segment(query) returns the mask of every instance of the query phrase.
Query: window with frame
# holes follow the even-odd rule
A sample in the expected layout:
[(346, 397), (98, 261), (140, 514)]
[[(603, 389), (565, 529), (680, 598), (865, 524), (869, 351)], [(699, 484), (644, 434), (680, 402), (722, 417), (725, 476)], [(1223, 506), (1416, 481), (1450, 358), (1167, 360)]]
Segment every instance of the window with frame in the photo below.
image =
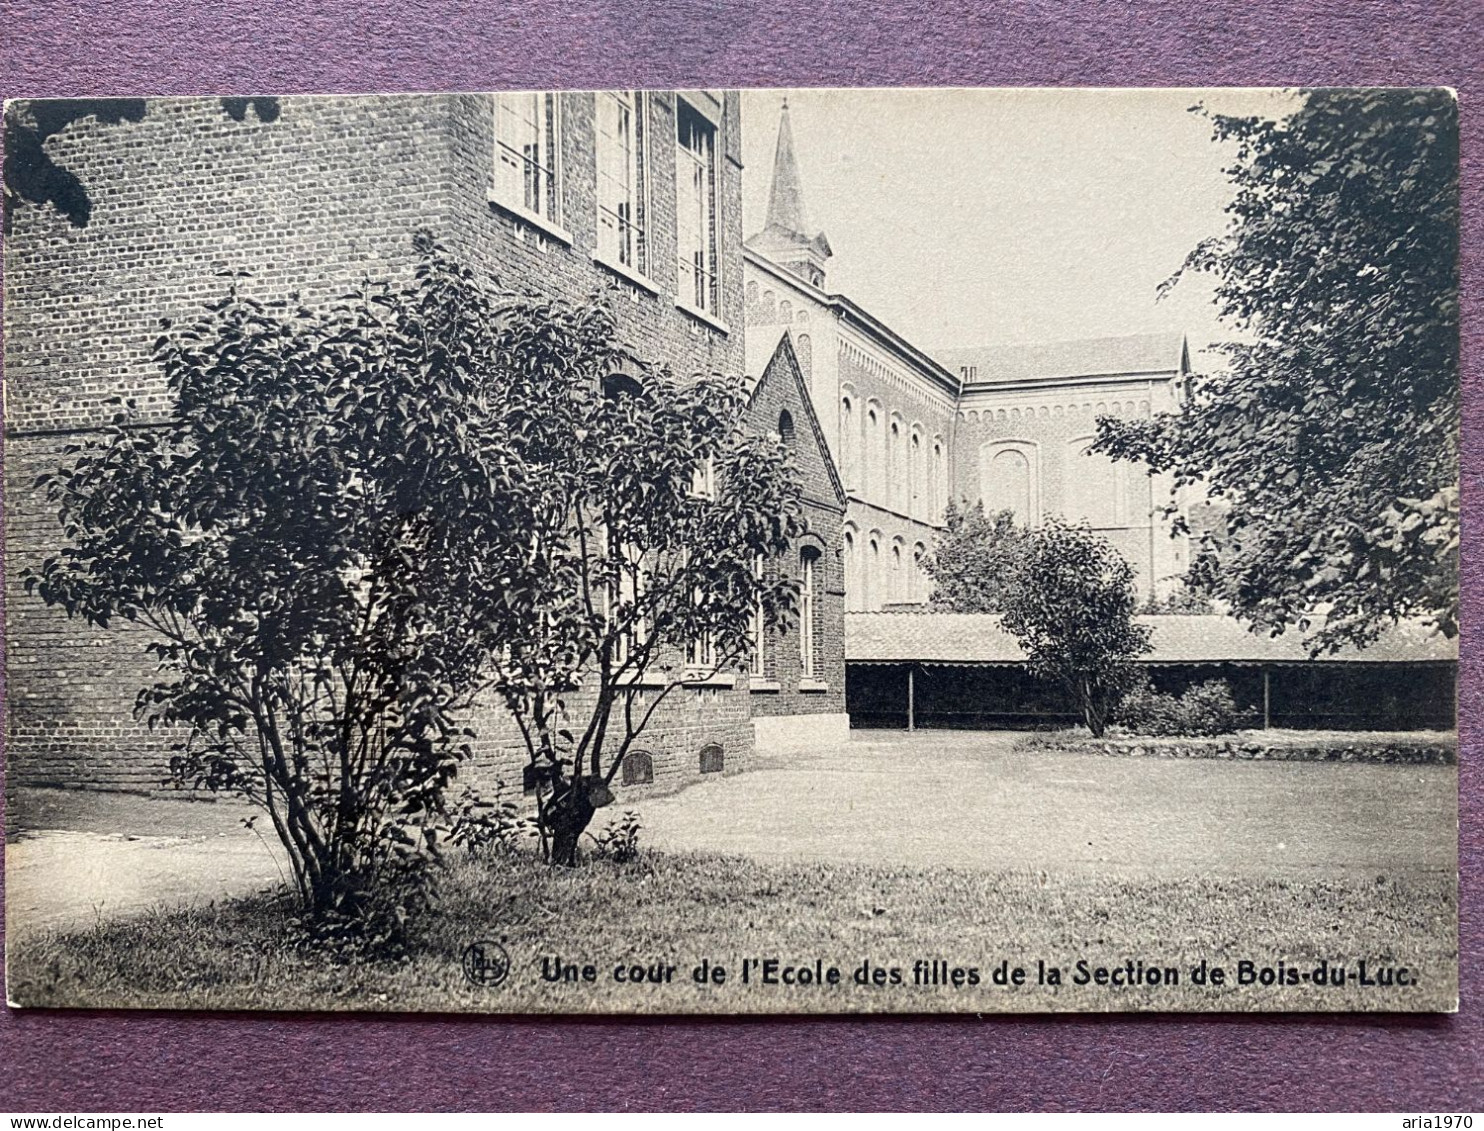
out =
[(715, 125), (685, 100), (677, 99), (677, 135), (676, 158), (677, 197), (678, 298), (684, 304), (713, 316), (717, 315), (719, 309), (717, 195), (717, 130)]
[(695, 497), (710, 500), (714, 500), (716, 496), (716, 476), (714, 456), (708, 456), (697, 462), (692, 474), (691, 495)]
[[(717, 665), (713, 636), (709, 630), (702, 630), (691, 640), (687, 652), (687, 668), (694, 674), (709, 676), (714, 673)], [(693, 603), (699, 610), (704, 600), (702, 592), (698, 589), (693, 592)]]
[[(765, 673), (765, 622), (761, 590), (759, 587), (759, 592), (754, 600), (750, 627), (752, 648), (749, 666), (749, 671), (752, 676), (762, 678)], [(765, 563), (762, 555), (757, 555), (754, 560), (753, 570), (755, 579), (760, 588), (765, 578)]]
[(600, 256), (638, 273), (648, 275), (648, 182), (646, 102), (641, 91), (604, 91), (596, 93), (597, 249)]
[(607, 531), (601, 531), (601, 552), (612, 557), (610, 562), (615, 574), (614, 581), (603, 595), (603, 610), (605, 619), (610, 625), (621, 615), (632, 617), (631, 623), (616, 637), (611, 656), (614, 666), (621, 666), (629, 661), (635, 649), (647, 632), (646, 618), (635, 613), (636, 607), (644, 595), (646, 586), (646, 572), (642, 554), (635, 545), (614, 546)]
[(805, 548), (800, 555), (800, 647), (801, 675), (807, 679), (815, 678), (817, 673), (815, 618), (816, 590), (816, 577), (819, 554), (815, 548)]
[(559, 142), (559, 95), (554, 92), (512, 92), (495, 95), (495, 198), (506, 208), (556, 225), (560, 225)]

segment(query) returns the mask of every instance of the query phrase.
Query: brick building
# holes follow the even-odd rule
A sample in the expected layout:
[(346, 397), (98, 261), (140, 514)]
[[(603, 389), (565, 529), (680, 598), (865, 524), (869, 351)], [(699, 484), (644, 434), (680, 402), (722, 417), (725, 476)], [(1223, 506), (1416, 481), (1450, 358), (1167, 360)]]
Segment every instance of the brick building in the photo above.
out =
[[(150, 100), (130, 121), (84, 113), (46, 139), (46, 155), (79, 182), (92, 204), (81, 227), (52, 207), (30, 204), (14, 209), (6, 249), (6, 563), (9, 782), (13, 785), (55, 784), (141, 789), (161, 782), (163, 743), (131, 718), (134, 692), (153, 678), (138, 631), (93, 629), (23, 593), (17, 578), (56, 545), (61, 532), (33, 481), (63, 461), (65, 447), (110, 421), (121, 397), (163, 414), (167, 392), (149, 356), (160, 319), (186, 316), (223, 290), (220, 272), (248, 270), (252, 295), (268, 300), (296, 292), (307, 306), (328, 302), (368, 277), (403, 277), (413, 264), (412, 232), (430, 228), (452, 252), (509, 289), (577, 300), (603, 290), (635, 355), (681, 372), (740, 372), (744, 366), (739, 96), (734, 92), (617, 92), (254, 99)], [(753, 396), (760, 427), (775, 428), (785, 409), (795, 422), (818, 530), (787, 567), (807, 572), (816, 592), (807, 672), (798, 638), (775, 640), (757, 692), (745, 672), (673, 695), (646, 738), (651, 764), (632, 786), (677, 784), (704, 771), (743, 769), (754, 752), (753, 721), (776, 734), (792, 712), (817, 726), (825, 714), (843, 719), (843, 671), (836, 480), (825, 451), (807, 451), (819, 432), (784, 350)], [(483, 726), (477, 777), (518, 780), (520, 758), (506, 725), (492, 714)]]
[(1189, 357), (1181, 335), (1151, 335), (925, 352), (846, 297), (826, 290), (830, 241), (808, 221), (786, 101), (781, 113), (765, 229), (748, 239), (744, 251), (748, 373), (758, 372), (781, 334), (791, 337), (849, 497), (844, 544), (847, 609), (865, 611), (925, 601), (930, 583), (919, 567), (941, 525), (946, 501), (983, 502), (987, 510), (1011, 509), (1029, 525), (1051, 515), (1083, 520), (1113, 543), (1135, 568), (1147, 593), (1163, 595), (1187, 566), (1187, 538), (1171, 538), (1169, 524), (1158, 512), (1168, 498), (1168, 481), (1088, 452), (1099, 415), (1142, 417), (1177, 408), (1187, 393)]

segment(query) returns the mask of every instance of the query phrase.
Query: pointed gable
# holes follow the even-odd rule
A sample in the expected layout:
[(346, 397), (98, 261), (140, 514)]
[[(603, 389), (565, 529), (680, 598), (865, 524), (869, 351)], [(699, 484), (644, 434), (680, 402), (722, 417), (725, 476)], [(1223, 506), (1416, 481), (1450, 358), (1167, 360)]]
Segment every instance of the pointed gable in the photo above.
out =
[(794, 422), (795, 461), (806, 480), (805, 494), (818, 504), (832, 497), (842, 514), (846, 506), (847, 496), (812, 403), (789, 333), (784, 331), (771, 358), (751, 392), (747, 412), (756, 427), (768, 431), (777, 431), (781, 412), (787, 411)]

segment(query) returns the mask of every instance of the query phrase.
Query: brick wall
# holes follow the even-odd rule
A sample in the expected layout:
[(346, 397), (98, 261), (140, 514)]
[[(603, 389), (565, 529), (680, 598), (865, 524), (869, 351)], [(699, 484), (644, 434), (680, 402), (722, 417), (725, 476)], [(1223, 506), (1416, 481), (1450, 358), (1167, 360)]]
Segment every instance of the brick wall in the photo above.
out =
[[(727, 92), (718, 124), (720, 201), (720, 326), (676, 307), (675, 94), (650, 96), (651, 286), (635, 285), (592, 260), (596, 244), (592, 94), (562, 94), (562, 218), (570, 244), (509, 216), (491, 204), (492, 99), (476, 95), (281, 99), (278, 119), (232, 121), (216, 99), (152, 100), (143, 122), (108, 126), (83, 118), (48, 141), (49, 154), (84, 183), (95, 206), (88, 227), (74, 228), (52, 209), (21, 206), (6, 244), (6, 440), (8, 785), (56, 784), (125, 789), (153, 789), (165, 776), (167, 740), (132, 721), (133, 696), (154, 677), (137, 630), (92, 630), (22, 592), (19, 575), (59, 542), (60, 529), (32, 482), (63, 459), (63, 448), (109, 420), (121, 396), (161, 413), (166, 409), (162, 378), (148, 359), (161, 317), (184, 317), (225, 290), (217, 272), (246, 269), (251, 293), (266, 300), (297, 291), (309, 306), (328, 301), (365, 278), (403, 277), (413, 262), (411, 234), (423, 226), (510, 290), (581, 300), (602, 289), (618, 317), (622, 335), (639, 357), (685, 372), (740, 372), (743, 362), (739, 98)], [(661, 708), (649, 739), (658, 790), (699, 774), (699, 748), (712, 741), (724, 746), (727, 773), (746, 767), (752, 751), (747, 691), (688, 687)], [(484, 711), (477, 782), (520, 777), (508, 720), (494, 708)]]
[(791, 342), (781, 342), (754, 391), (749, 413), (756, 428), (777, 432), (782, 414), (788, 413), (793, 426), (792, 457), (802, 479), (809, 534), (787, 561), (776, 564), (797, 578), (800, 573), (800, 553), (806, 549), (818, 555), (815, 561), (814, 641), (815, 673), (812, 681), (804, 680), (799, 626), (767, 634), (762, 673), (752, 689), (752, 713), (756, 718), (833, 714), (844, 712), (844, 600), (845, 582), (841, 549), (843, 510), (835, 484), (829, 455), (807, 399)]
[(1056, 515), (1078, 520), (1093, 502), (1090, 524), (1134, 566), (1141, 591), (1163, 594), (1173, 588), (1188, 564), (1187, 539), (1170, 537), (1168, 522), (1154, 512), (1169, 500), (1169, 479), (1163, 476), (1150, 477), (1140, 466), (1083, 454), (1084, 441), (1096, 434), (1096, 418), (1101, 415), (1141, 418), (1175, 407), (1169, 378), (1143, 377), (1040, 390), (986, 388), (966, 392), (957, 429), (953, 475), (955, 496), (995, 511), (1012, 502), (1007, 498), (984, 498), (985, 464), (1007, 445), (1024, 453), (1031, 465), (1034, 520)]

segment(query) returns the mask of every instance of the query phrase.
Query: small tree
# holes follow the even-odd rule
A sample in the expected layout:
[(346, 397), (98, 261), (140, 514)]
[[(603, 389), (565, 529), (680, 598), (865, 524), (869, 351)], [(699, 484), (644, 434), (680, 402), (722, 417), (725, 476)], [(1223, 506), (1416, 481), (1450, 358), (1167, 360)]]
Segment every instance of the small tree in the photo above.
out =
[(1060, 683), (1075, 700), (1092, 735), (1102, 737), (1112, 709), (1138, 676), (1132, 661), (1150, 650), (1150, 629), (1132, 621), (1136, 601), (1132, 566), (1105, 540), (1095, 535), (1084, 525), (1069, 525), (1055, 517), (1028, 535), (1019, 566), (1004, 598), (1003, 626), (1018, 638), (1032, 675)]
[(503, 390), (512, 416), (526, 422), (515, 440), (529, 491), (514, 539), (523, 556), (521, 573), (500, 613), (492, 682), (522, 734), (536, 788), (542, 851), (553, 864), (574, 865), (580, 839), (598, 809), (612, 801), (611, 784), (638, 737), (677, 688), (716, 678), (740, 663), (762, 633), (786, 623), (796, 608), (796, 580), (770, 566), (804, 530), (799, 483), (779, 438), (758, 436), (743, 427), (744, 391), (739, 383), (713, 376), (680, 382), (661, 370), (597, 382), (582, 377), (612, 369), (602, 337), (583, 349), (544, 335), (528, 345), (526, 375)]
[[(154, 348), (172, 395), (167, 419), (147, 422), (125, 405), (103, 439), (69, 450), (73, 463), (39, 481), (57, 508), (69, 543), (25, 581), (47, 601), (104, 628), (121, 618), (147, 627), (163, 679), (139, 693), (137, 712), (179, 730), (171, 772), (180, 781), (241, 794), (265, 809), (286, 850), (308, 918), (391, 941), (430, 899), (438, 844), (447, 827), (444, 790), (470, 749), (467, 711), (493, 686), (510, 702), (537, 705), (520, 717), (540, 751), (557, 751), (566, 698), (597, 656), (613, 679), (624, 598), (605, 606), (621, 569), (598, 535), (606, 519), (613, 547), (638, 545), (641, 560), (668, 560), (685, 544), (693, 562), (671, 580), (696, 582), (693, 601), (656, 608), (653, 628), (666, 641), (714, 630), (723, 662), (746, 648), (738, 624), (755, 611), (776, 621), (788, 610), (788, 584), (758, 578), (753, 559), (784, 547), (799, 527), (797, 489), (777, 445), (739, 434), (740, 394), (718, 379), (687, 387), (662, 374), (644, 376), (646, 395), (627, 400), (603, 396), (604, 378), (635, 363), (615, 345), (613, 320), (603, 308), (500, 298), (420, 234), (416, 277), (400, 289), (370, 284), (325, 312), (249, 299), (236, 284), (193, 325), (170, 328)], [(679, 467), (714, 452), (724, 486), (709, 500), (682, 498)], [(602, 752), (601, 722), (576, 750)], [(553, 774), (559, 814), (572, 781)]]
[(929, 606), (942, 611), (968, 613), (998, 613), (1003, 611), (1005, 596), (1026, 544), (1026, 532), (1015, 523), (1014, 511), (1006, 509), (987, 516), (980, 501), (966, 508), (951, 500), (945, 508), (943, 529), (938, 533), (930, 555), (923, 561), (923, 568), (934, 584)]

